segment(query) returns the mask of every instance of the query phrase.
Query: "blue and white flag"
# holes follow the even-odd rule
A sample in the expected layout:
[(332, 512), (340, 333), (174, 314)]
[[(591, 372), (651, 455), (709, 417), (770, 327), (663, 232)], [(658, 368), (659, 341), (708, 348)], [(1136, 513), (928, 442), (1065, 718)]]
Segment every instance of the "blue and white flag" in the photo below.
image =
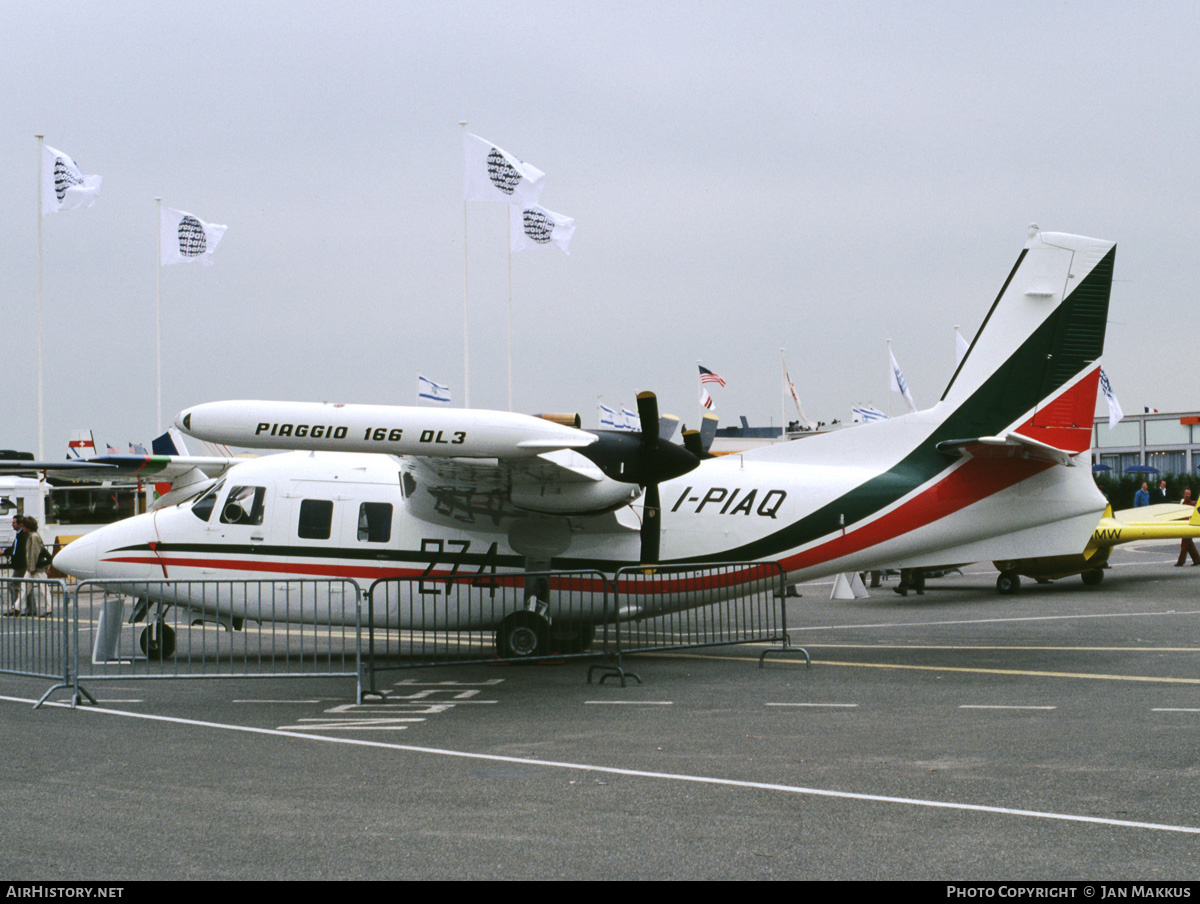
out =
[(601, 429), (617, 429), (616, 420), (616, 413), (614, 409), (602, 403), (598, 405), (599, 413), (599, 425)]
[(422, 375), (418, 375), (418, 399), (426, 399), (437, 402), (442, 402), (447, 403), (451, 402), (451, 395), (449, 386), (439, 384), (426, 378)]
[(917, 411), (917, 407), (907, 384), (892, 352), (889, 345), (889, 354), (891, 369), (891, 390), (901, 393), (912, 412)]
[(1109, 417), (1109, 427), (1111, 431), (1123, 417), (1123, 412), (1113, 391), (1108, 376), (1101, 367), (1100, 372), (1099, 383), (1100, 389), (1108, 405)]
[(887, 419), (887, 414), (872, 406), (854, 406), (852, 409), (852, 423), (863, 423), (871, 421)]
[(622, 406), (621, 414), (624, 422), (620, 425), (620, 429), (635, 431), (641, 431), (641, 425), (639, 416), (634, 412)]

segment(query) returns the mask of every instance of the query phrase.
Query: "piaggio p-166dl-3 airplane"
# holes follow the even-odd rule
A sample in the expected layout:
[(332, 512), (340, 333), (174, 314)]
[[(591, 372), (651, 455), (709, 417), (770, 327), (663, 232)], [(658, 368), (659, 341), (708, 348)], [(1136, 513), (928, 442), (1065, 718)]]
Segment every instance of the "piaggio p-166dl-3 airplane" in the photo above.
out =
[[(790, 583), (849, 571), (1080, 553), (1105, 506), (1087, 462), (1113, 271), (1115, 243), (1034, 229), (940, 401), (930, 409), (796, 441), (705, 460), (655, 434), (584, 430), (528, 415), (483, 410), (243, 401), (205, 403), (181, 412), (176, 425), (193, 437), (236, 446), (296, 450), (236, 464), (201, 494), (187, 501), (98, 530), (67, 547), (56, 559), (56, 568), (81, 578), (164, 579), (348, 577), (367, 582), (382, 577), (588, 568), (611, 575), (626, 565), (780, 562)], [(485, 618), (473, 611), (436, 612), (437, 626), (495, 630), (504, 653), (542, 654), (558, 602), (554, 584), (531, 626), (525, 589), (513, 581), (501, 609)], [(698, 605), (686, 582), (672, 582), (639, 617)], [(388, 604), (373, 613), (379, 626), (420, 628), (418, 613)], [(659, 423), (654, 395), (642, 393), (638, 407), (644, 427)], [(257, 617), (235, 605), (208, 617)]]

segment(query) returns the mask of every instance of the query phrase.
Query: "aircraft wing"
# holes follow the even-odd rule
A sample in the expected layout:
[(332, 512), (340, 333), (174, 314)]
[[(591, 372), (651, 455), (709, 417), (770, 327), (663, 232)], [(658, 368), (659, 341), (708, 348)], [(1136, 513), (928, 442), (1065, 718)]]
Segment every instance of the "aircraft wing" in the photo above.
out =
[(140, 480), (159, 482), (171, 482), (197, 469), (208, 477), (218, 477), (238, 460), (219, 457), (147, 455), (106, 455), (83, 460), (41, 461), (17, 459), (0, 459), (0, 474), (26, 476), (34, 476), (41, 471), (48, 476), (70, 480), (103, 481), (123, 480), (129, 482)]
[[(609, 513), (627, 505), (649, 486), (657, 497), (657, 483), (690, 471), (700, 463), (689, 451), (662, 438), (624, 432), (591, 432), (530, 415), (479, 409), (437, 409), (405, 406), (341, 405), (251, 400), (208, 403), (183, 411), (176, 422), (184, 432), (202, 439), (248, 447), (379, 453), (399, 458), (417, 489), (423, 485), (430, 492), (413, 494), (410, 508), (417, 517), (471, 519), (533, 513), (566, 516), (589, 516)], [(639, 411), (645, 408), (645, 422), (660, 422), (652, 393), (639, 394)]]

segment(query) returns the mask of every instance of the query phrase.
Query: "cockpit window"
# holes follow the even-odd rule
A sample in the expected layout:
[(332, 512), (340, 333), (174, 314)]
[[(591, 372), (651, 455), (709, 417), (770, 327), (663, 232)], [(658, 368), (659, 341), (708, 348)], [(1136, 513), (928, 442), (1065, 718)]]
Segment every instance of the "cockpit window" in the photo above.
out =
[(207, 522), (211, 516), (216, 500), (217, 496), (223, 487), (223, 480), (214, 486), (205, 493), (192, 505), (191, 510), (193, 514), (201, 520)]
[(230, 492), (223, 506), (220, 519), (220, 523), (246, 525), (263, 525), (265, 492), (265, 487), (243, 486), (235, 486)]

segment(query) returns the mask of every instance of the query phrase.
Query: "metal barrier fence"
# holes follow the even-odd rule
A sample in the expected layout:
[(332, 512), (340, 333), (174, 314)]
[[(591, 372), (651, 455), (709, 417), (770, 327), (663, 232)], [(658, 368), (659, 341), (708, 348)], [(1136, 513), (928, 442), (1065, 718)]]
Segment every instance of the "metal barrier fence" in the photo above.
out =
[(11, 578), (2, 578), (0, 584), (0, 673), (54, 679), (63, 683), (55, 688), (67, 685), (70, 681), (68, 595), (65, 584), (60, 580)]
[(327, 676), (356, 678), (360, 702), (367, 681), (374, 692), (378, 671), (449, 664), (607, 656), (610, 670), (626, 682), (620, 659), (624, 653), (772, 641), (788, 646), (783, 602), (785, 575), (777, 562), (623, 568), (611, 579), (598, 571), (423, 576), (377, 580), (366, 593), (350, 578), (273, 581), (87, 580), (71, 591), (59, 580), (0, 579), (0, 604), (15, 600), (34, 614), (0, 618), (0, 672), (56, 679), (63, 686), (92, 699), (81, 683), (118, 679)]
[(681, 566), (630, 567), (619, 569), (614, 580), (617, 617), (614, 625), (616, 662), (604, 677), (619, 677), (623, 687), (627, 677), (639, 678), (622, 667), (621, 654), (749, 643), (780, 642), (782, 651), (789, 647), (785, 612), (786, 572), (777, 562), (743, 562), (739, 563), (703, 563)]
[(588, 655), (606, 651), (605, 625), (616, 618), (605, 576), (597, 571), (548, 571), (523, 573), (480, 575), (448, 575), (379, 579), (371, 585), (367, 592), (368, 669), (372, 691), (376, 671), (455, 663), (527, 660)]
[(146, 581), (92, 580), (80, 582), (75, 590), (73, 674), (77, 683), (112, 679), (318, 676), (359, 678), (361, 658), (361, 587), (348, 578), (277, 581)]

